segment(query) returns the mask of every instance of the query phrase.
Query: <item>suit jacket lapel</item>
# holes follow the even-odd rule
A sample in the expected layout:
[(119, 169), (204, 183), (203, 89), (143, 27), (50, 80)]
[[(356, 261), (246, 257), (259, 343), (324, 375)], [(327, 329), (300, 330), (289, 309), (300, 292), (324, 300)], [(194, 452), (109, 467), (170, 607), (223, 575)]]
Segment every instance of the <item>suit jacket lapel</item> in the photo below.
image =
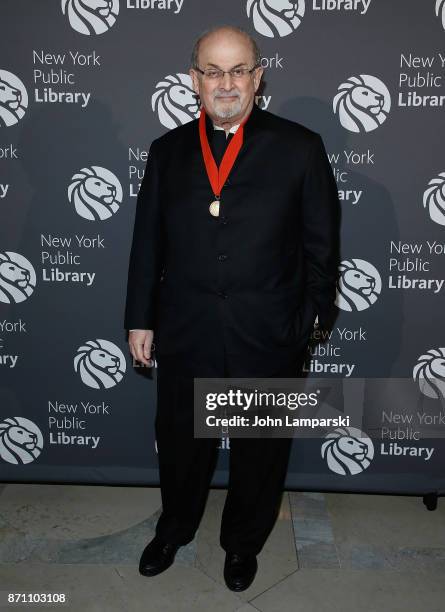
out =
[(245, 156), (251, 152), (255, 145), (257, 139), (261, 134), (261, 130), (264, 129), (264, 112), (254, 103), (250, 116), (244, 126), (243, 144), (233, 168), (235, 169)]

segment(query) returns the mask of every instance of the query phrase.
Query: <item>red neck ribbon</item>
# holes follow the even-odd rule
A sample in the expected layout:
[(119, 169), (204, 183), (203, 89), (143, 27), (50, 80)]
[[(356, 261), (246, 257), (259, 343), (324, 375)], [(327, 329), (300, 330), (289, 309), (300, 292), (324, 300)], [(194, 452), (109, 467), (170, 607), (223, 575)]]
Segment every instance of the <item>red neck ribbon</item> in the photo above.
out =
[(240, 124), (233, 137), (229, 143), (220, 164), (219, 169), (214, 159), (208, 140), (206, 130), (205, 111), (202, 105), (199, 120), (199, 132), (201, 148), (204, 162), (211, 187), (216, 198), (219, 199), (222, 188), (231, 170), (243, 143), (243, 127), (249, 117), (248, 117)]

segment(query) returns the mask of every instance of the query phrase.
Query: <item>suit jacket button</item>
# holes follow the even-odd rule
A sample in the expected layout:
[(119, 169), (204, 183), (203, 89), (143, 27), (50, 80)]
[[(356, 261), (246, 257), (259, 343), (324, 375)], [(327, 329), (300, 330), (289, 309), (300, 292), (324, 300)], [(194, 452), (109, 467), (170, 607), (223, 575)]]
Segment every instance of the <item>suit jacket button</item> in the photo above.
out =
[(221, 254), (218, 256), (218, 260), (221, 261), (221, 262), (226, 260), (227, 259), (227, 255), (225, 254)]
[(219, 291), (218, 294), (219, 297), (223, 299), (226, 299), (227, 298), (227, 294), (225, 292), (221, 291)]
[(225, 223), (226, 225), (228, 220), (226, 216), (222, 216), (221, 219), (221, 223), (225, 225)]

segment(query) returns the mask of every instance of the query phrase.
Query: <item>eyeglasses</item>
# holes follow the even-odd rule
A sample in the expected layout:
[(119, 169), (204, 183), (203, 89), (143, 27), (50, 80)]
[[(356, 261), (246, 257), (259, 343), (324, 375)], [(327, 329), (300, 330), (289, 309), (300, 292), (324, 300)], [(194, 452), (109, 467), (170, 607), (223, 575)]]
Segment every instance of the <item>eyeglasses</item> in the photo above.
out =
[(219, 80), (223, 78), (226, 73), (230, 75), (233, 79), (241, 79), (254, 71), (257, 67), (256, 65), (251, 69), (245, 68), (239, 67), (241, 68), (235, 67), (228, 71), (224, 71), (220, 69), (212, 68), (207, 69), (203, 70), (197, 67), (194, 68), (203, 75), (210, 80)]

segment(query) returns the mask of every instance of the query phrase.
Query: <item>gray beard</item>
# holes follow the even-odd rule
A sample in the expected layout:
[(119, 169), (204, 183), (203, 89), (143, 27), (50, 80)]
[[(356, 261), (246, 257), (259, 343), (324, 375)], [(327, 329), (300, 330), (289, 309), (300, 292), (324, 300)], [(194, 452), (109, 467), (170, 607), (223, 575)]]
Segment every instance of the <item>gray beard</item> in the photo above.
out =
[(237, 115), (241, 112), (241, 105), (238, 99), (229, 106), (224, 109), (219, 108), (219, 103), (217, 102), (214, 107), (214, 112), (216, 116), (220, 119), (229, 119)]

